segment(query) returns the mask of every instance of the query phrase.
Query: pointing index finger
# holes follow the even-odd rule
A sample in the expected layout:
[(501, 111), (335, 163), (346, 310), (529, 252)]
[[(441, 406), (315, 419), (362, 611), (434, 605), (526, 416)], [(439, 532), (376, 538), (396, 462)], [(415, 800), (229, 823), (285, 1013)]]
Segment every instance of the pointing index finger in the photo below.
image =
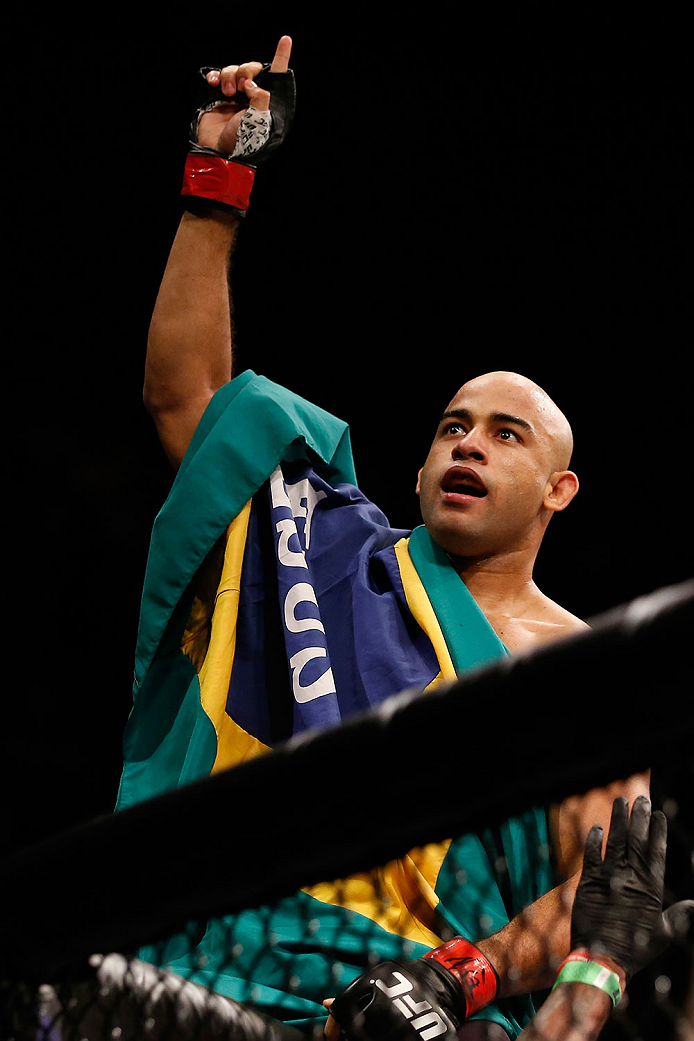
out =
[(270, 70), (272, 72), (282, 73), (287, 72), (289, 66), (289, 62), (292, 46), (292, 41), (291, 37), (284, 35), (279, 41)]

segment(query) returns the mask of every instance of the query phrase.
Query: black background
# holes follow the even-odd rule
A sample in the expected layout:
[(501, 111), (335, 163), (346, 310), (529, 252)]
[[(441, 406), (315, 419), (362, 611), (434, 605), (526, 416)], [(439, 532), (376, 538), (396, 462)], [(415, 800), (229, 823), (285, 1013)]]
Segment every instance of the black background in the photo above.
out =
[[(535, 575), (542, 590), (585, 618), (690, 574), (691, 363), (685, 218), (691, 189), (685, 178), (685, 28), (670, 12), (531, 4), (490, 7), (474, 14), (458, 3), (405, 10), (399, 5), (263, 5), (262, 10), (212, 2), (183, 12), (166, 7), (16, 16), (6, 26), (13, 59), (5, 112), (6, 374), (8, 488), (6, 696), (8, 707), (5, 849), (112, 809), (119, 779), (121, 734), (129, 711), (135, 633), (150, 527), (172, 478), (140, 399), (148, 321), (181, 209), (178, 196), (197, 67), (271, 57), (280, 34), (292, 34), (299, 101), (294, 131), (282, 154), (259, 174), (236, 254), (234, 285), (239, 360), (350, 421), (360, 484), (399, 527), (419, 523), (414, 486), (438, 413), (465, 379), (496, 368), (519, 370), (539, 382), (567, 413), (574, 427), (580, 496), (552, 525)], [(557, 699), (583, 696), (557, 680)], [(628, 690), (618, 692), (619, 712), (628, 709)]]

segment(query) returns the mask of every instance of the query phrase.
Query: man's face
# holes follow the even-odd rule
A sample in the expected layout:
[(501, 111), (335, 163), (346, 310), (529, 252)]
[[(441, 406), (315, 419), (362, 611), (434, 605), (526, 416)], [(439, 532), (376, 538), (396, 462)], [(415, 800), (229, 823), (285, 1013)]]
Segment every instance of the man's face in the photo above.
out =
[(549, 398), (529, 380), (511, 373), (491, 373), (464, 384), (448, 406), (440, 422), (417, 485), (423, 520), (434, 539), (449, 553), (463, 557), (486, 556), (537, 547), (552, 511), (544, 505), (559, 463), (569, 464), (561, 442), (569, 426)]

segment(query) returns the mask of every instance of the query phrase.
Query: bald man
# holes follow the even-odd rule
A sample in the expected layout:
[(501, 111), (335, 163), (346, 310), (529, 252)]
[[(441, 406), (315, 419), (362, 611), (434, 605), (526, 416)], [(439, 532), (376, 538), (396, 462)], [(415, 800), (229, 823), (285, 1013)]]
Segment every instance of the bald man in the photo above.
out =
[(423, 520), (434, 539), (443, 549), (504, 644), (514, 653), (586, 628), (586, 624), (542, 594), (533, 581), (533, 566), (550, 518), (567, 507), (578, 490), (578, 478), (569, 468), (573, 447), (572, 431), (565, 416), (542, 389), (521, 374), (508, 372), (492, 372), (469, 381), (457, 393), (441, 417), (435, 437), (417, 483)]
[[(149, 331), (144, 398), (178, 479), (156, 522), (147, 571), (137, 652), (135, 699), (124, 742), (125, 761), (117, 808), (265, 752), (281, 740), (310, 728), (331, 726), (409, 687), (427, 688), (512, 653), (518, 653), (585, 628), (585, 624), (549, 599), (533, 583), (533, 565), (551, 516), (567, 507), (579, 487), (570, 465), (572, 438), (568, 421), (540, 387), (516, 372), (488, 372), (463, 385), (445, 409), (416, 483), (424, 524), (411, 532), (391, 528), (385, 516), (357, 489), (345, 423), (249, 370), (234, 374), (228, 269), (240, 222), (234, 210), (216, 202), (189, 198), (165, 268)], [(191, 955), (165, 958), (174, 971), (194, 975), (202, 954), (220, 992), (247, 1001), (250, 985), (260, 1007), (306, 1032), (326, 1014), (322, 1004), (376, 959), (402, 956), (403, 942), (414, 958), (439, 949), (442, 928), (466, 938), (489, 967), (489, 986), (470, 1008), (470, 1037), (517, 1037), (533, 1010), (508, 1000), (552, 984), (555, 961), (568, 952), (570, 912), (585, 837), (595, 821), (607, 826), (614, 797), (646, 794), (649, 780), (641, 775), (549, 808), (530, 808), (522, 817), (481, 833), (427, 846), (372, 873), (311, 887), (285, 903), (271, 929), (280, 942), (260, 948), (266, 923), (249, 910), (229, 924), (243, 936), (242, 954), (230, 964), (213, 928)], [(251, 61), (208, 74), (237, 103), (202, 115), (198, 135), (201, 146), (231, 153), (244, 105), (267, 112), (271, 95), (252, 80), (262, 66)], [(495, 728), (503, 725), (503, 705), (479, 719), (474, 741), (489, 740), (492, 769)], [(292, 42), (282, 37), (272, 66), (286, 71)], [(436, 744), (423, 734), (422, 781)]]

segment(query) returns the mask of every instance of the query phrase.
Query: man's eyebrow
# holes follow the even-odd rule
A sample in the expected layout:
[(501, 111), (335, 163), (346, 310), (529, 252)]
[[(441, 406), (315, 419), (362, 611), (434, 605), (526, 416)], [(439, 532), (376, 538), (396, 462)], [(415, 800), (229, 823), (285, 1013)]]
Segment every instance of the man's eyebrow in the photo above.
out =
[[(530, 432), (534, 432), (532, 425), (527, 421), (517, 416), (501, 412), (495, 412), (489, 418), (495, 422), (512, 423)], [(472, 422), (472, 414), (465, 408), (448, 410), (442, 414), (439, 421), (439, 425), (449, 419), (459, 419), (468, 422)]]
[(533, 432), (533, 428), (531, 424), (525, 420), (519, 417), (504, 413), (494, 413), (491, 417), (491, 419), (497, 422), (513, 423), (530, 432)]
[(454, 409), (446, 411), (440, 416), (439, 425), (448, 419), (460, 419), (469, 422), (472, 420), (471, 413), (466, 409)]

